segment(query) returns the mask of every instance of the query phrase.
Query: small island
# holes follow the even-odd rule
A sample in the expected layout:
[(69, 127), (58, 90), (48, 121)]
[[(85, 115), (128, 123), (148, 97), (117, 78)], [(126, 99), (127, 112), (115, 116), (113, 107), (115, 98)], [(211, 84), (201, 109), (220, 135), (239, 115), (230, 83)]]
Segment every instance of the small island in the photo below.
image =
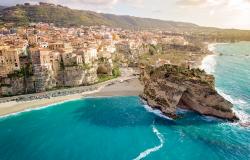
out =
[(214, 86), (214, 78), (212, 75), (208, 75), (203, 71), (199, 69), (191, 69), (174, 65), (167, 64), (156, 68), (149, 66), (145, 67), (141, 75), (141, 80), (144, 84), (144, 91), (141, 97), (146, 100), (149, 105), (154, 108), (160, 109), (164, 114), (173, 118), (177, 118), (176, 111), (177, 107), (194, 111), (199, 113), (199, 114), (218, 117), (219, 118), (226, 119), (232, 121), (236, 121), (238, 119), (232, 110), (233, 105), (229, 101), (225, 100), (222, 96), (217, 93)]

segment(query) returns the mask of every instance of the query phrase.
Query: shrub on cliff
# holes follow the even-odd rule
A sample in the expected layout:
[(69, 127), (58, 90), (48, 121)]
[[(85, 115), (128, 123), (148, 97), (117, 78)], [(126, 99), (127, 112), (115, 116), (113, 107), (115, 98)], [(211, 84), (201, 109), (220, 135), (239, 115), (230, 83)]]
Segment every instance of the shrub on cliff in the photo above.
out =
[(120, 71), (119, 67), (115, 67), (112, 71), (112, 75), (115, 77), (119, 77), (121, 75), (121, 71)]

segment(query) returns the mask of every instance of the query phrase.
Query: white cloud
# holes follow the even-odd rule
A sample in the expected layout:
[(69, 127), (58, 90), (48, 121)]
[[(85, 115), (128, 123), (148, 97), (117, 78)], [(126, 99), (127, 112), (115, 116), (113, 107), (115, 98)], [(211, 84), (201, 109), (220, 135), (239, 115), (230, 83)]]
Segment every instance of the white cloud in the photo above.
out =
[(245, 6), (249, 6), (250, 4), (250, 0), (177, 0), (176, 4), (180, 6), (190, 6), (194, 7), (199, 6), (207, 7), (218, 6), (227, 6), (231, 7), (235, 8), (233, 7)]
[(94, 5), (112, 5), (117, 3), (119, 1), (117, 0), (67, 0), (75, 3), (87, 4)]
[(213, 16), (215, 12), (215, 10), (211, 10), (209, 13), (210, 16)]

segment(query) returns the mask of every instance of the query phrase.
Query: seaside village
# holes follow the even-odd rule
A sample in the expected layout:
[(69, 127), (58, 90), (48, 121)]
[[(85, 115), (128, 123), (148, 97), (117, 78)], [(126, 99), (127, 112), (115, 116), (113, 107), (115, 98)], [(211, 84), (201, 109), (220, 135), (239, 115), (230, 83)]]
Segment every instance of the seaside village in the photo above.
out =
[[(160, 44), (169, 44), (171, 43), (183, 45), (187, 45), (188, 43), (183, 36), (161, 32), (131, 31), (118, 28), (112, 28), (104, 26), (92, 26), (88, 27), (84, 26), (76, 28), (61, 28), (57, 27), (52, 24), (40, 23), (33, 23), (26, 27), (13, 27), (0, 29), (0, 96), (9, 96), (30, 93), (36, 93), (66, 87), (70, 87), (88, 85), (98, 83), (103, 79), (112, 78), (119, 76), (119, 67), (134, 67), (138, 66), (138, 60), (141, 54), (149, 52), (150, 46)], [(159, 60), (159, 63), (171, 63), (167, 60)]]

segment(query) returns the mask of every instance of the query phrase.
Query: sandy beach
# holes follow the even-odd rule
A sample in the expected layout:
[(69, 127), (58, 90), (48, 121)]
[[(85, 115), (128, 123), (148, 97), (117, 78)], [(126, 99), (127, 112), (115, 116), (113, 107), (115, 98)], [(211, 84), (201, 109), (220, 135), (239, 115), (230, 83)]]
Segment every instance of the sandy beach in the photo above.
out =
[(141, 93), (143, 92), (143, 87), (141, 83), (138, 79), (133, 79), (129, 80), (126, 80), (122, 82), (118, 82), (105, 86), (104, 88), (97, 92), (86, 95), (89, 97), (93, 97), (112, 96), (137, 96)]
[(12, 101), (4, 103), (0, 103), (0, 116), (6, 116), (20, 112), (30, 111), (31, 110), (36, 109), (54, 104), (72, 100), (80, 99), (86, 97), (110, 96), (137, 96), (142, 92), (143, 88), (140, 82), (137, 78), (131, 78), (133, 79), (126, 80), (122, 80), (110, 83), (110, 84), (103, 86), (102, 86), (97, 89), (93, 91), (83, 92), (84, 93), (75, 94), (64, 96), (60, 96), (51, 98), (34, 100), (30, 101), (19, 101), (21, 102)]

